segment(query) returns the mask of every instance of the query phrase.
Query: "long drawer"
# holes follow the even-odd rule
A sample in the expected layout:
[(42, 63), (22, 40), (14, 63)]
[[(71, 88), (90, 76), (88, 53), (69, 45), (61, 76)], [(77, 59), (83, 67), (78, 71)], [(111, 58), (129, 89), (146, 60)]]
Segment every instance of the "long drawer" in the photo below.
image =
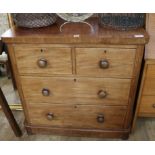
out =
[(65, 77), (35, 77), (21, 76), (21, 80), (23, 93), (26, 101), (30, 104), (31, 102), (40, 103), (48, 102), (53, 103), (70, 103), (85, 104), (106, 105), (126, 105), (128, 104), (128, 100), (130, 88), (130, 79), (124, 79), (102, 78), (79, 78)]
[(30, 73), (36, 74), (34, 73), (43, 74), (50, 74), (48, 75), (57, 74), (72, 74), (72, 67), (71, 52), (71, 48), (57, 48), (45, 46), (41, 47), (37, 46), (33, 47), (29, 46), (15, 46), (14, 48), (15, 52), (15, 56), (17, 64), (17, 69), (18, 67), (19, 74), (32, 74)]
[(28, 110), (29, 114), (30, 122), (33, 125), (59, 127), (81, 128), (100, 129), (119, 129), (123, 128), (124, 120), (126, 112), (126, 106), (114, 106), (112, 107), (108, 106), (80, 105), (70, 105), (58, 104), (60, 105), (48, 104), (49, 103), (43, 104), (34, 103), (30, 105)]
[(105, 77), (113, 77), (128, 78), (132, 77), (132, 74), (134, 63), (136, 49), (126, 49), (108, 48), (76, 48), (76, 66), (77, 74), (85, 76)]

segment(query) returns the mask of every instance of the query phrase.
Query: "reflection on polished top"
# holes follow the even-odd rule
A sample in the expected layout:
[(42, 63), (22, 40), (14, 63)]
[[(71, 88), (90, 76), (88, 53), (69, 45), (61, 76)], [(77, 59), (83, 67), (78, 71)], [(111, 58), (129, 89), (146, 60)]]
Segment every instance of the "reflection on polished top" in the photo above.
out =
[(142, 28), (126, 31), (122, 31), (111, 29), (104, 28), (100, 26), (99, 26), (97, 18), (91, 18), (85, 21), (89, 22), (93, 27), (94, 31), (92, 31), (88, 25), (80, 23), (70, 23), (64, 26), (63, 28), (63, 32), (60, 32), (60, 26), (64, 21), (60, 20), (55, 24), (47, 27), (41, 28), (32, 28), (34, 29), (15, 27), (5, 32), (2, 36), (2, 40), (6, 42), (7, 43), (55, 43), (94, 43), (101, 44), (99, 43), (106, 44), (144, 44), (148, 42), (149, 38), (149, 37), (145, 30)]

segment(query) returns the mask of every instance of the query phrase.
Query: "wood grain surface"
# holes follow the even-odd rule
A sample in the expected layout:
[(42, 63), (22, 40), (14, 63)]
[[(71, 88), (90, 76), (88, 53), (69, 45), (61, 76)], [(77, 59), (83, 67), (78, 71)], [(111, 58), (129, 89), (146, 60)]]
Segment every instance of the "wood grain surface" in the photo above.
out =
[[(84, 76), (84, 75), (88, 76), (99, 77), (113, 77), (126, 78), (130, 78), (132, 77), (132, 73), (134, 62), (136, 49), (130, 49), (110, 48), (77, 48), (76, 50), (76, 54), (77, 74), (80, 75)], [(107, 60), (109, 64), (109, 67), (105, 69), (101, 68), (100, 68), (99, 64), (101, 60)]]
[[(120, 31), (99, 27), (98, 23), (96, 18), (88, 20), (92, 25), (95, 31), (91, 31), (85, 24), (73, 23), (64, 26), (63, 32), (59, 32), (59, 26), (63, 23), (61, 21), (49, 27), (32, 29), (14, 27), (6, 32), (2, 37), (2, 41), (7, 42), (10, 57), (14, 72), (26, 119), (25, 122), (25, 126), (28, 134), (37, 133), (56, 133), (69, 135), (107, 137), (120, 138), (127, 139), (130, 132), (134, 111), (136, 93), (139, 76), (143, 54), (144, 44), (148, 42), (149, 38), (147, 33), (143, 28), (127, 31)], [(100, 68), (101, 64), (99, 62), (102, 60), (107, 60), (109, 66), (106, 69)], [(38, 59), (45, 59), (39, 64), (44, 64), (44, 67), (38, 67)], [(99, 118), (105, 121), (102, 123), (98, 123), (98, 116), (101, 116)], [(106, 65), (104, 61), (102, 65)], [(52, 121), (48, 119), (52, 117)]]
[(141, 98), (140, 106), (139, 110), (139, 114), (137, 115), (142, 116), (144, 116), (146, 114), (151, 116), (152, 114), (155, 115), (155, 96), (144, 96), (144, 94)]
[[(18, 69), (20, 74), (32, 73), (49, 74), (72, 74), (72, 67), (71, 52), (71, 48), (56, 48), (48, 47), (48, 45), (43, 45), (41, 49), (41, 47), (32, 47), (29, 45), (26, 46), (28, 47), (18, 46), (18, 45), (14, 47), (17, 65)], [(44, 59), (47, 61), (47, 65), (43, 68), (42, 68), (38, 66), (38, 62), (40, 59)]]
[(151, 60), (149, 59), (145, 61), (144, 71), (143, 72), (143, 76), (140, 89), (137, 105), (137, 115), (143, 117), (155, 117), (155, 72), (154, 74), (155, 66), (155, 61), (151, 59)]
[(7, 43), (56, 43), (54, 44), (60, 43), (64, 44), (72, 43), (70, 44), (77, 43), (85, 43), (106, 44), (116, 44), (123, 45), (121, 44), (127, 45), (127, 44), (131, 45), (144, 44), (149, 41), (149, 37), (148, 35), (143, 28), (135, 29), (137, 30), (123, 31), (118, 31), (111, 29), (105, 29), (99, 26), (97, 18), (92, 18), (87, 21), (93, 26), (94, 30), (93, 32), (86, 24), (76, 23), (71, 23), (65, 26), (62, 33), (59, 29), (60, 25), (65, 21), (59, 21), (55, 24), (54, 25), (42, 28), (37, 28), (33, 29), (25, 28), (14, 27), (2, 35), (2, 40)]
[[(119, 129), (123, 128), (124, 118), (126, 111), (126, 107), (124, 106), (116, 106), (114, 107), (104, 106), (90, 105), (92, 106), (82, 105), (71, 105), (61, 104), (57, 105), (45, 104), (34, 104), (36, 103), (29, 105), (29, 113), (31, 120), (30, 118), (30, 123), (34, 125), (40, 125), (47, 126), (45, 125), (56, 127), (61, 127), (82, 128), (90, 128), (107, 129)], [(98, 115), (100, 115), (101, 113), (104, 117), (104, 122), (100, 124), (97, 120)], [(47, 114), (49, 113), (53, 113), (54, 116), (52, 120), (47, 119)]]
[(138, 117), (138, 116), (143, 117), (155, 117), (154, 108), (154, 101), (155, 97), (154, 92), (154, 87), (153, 85), (155, 80), (154, 75), (154, 70), (153, 72), (155, 65), (155, 61), (152, 59), (147, 59), (149, 60), (145, 60), (145, 63), (143, 71), (142, 78), (140, 86), (140, 90), (139, 90), (137, 102), (135, 110), (135, 114), (134, 118), (133, 129), (133, 131)]
[[(26, 100), (27, 104), (36, 103), (41, 103), (48, 102), (52, 104), (53, 103), (64, 103), (68, 104), (72, 103), (83, 104), (106, 105), (126, 105), (128, 104), (128, 100), (130, 88), (130, 84), (131, 80), (129, 79), (124, 79), (102, 78), (80, 78), (48, 77), (32, 77), (22, 76), (21, 78), (22, 88), (25, 100)], [(107, 95), (103, 98), (99, 98), (98, 92), (102, 90), (106, 91)], [(49, 96), (43, 96), (42, 91), (44, 89), (48, 89), (50, 92)]]
[[(154, 68), (155, 70), (155, 65), (153, 66), (152, 64), (150, 69), (150, 65), (148, 65), (147, 68), (145, 79), (143, 87), (143, 90), (142, 95), (155, 95), (155, 83), (154, 72), (150, 72), (152, 71), (150, 70)], [(154, 74), (151, 74), (152, 73)]]

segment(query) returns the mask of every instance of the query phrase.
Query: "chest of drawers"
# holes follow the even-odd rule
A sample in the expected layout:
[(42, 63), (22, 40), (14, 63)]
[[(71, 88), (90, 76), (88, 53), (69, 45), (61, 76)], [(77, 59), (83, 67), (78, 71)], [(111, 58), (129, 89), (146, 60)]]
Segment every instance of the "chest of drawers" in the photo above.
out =
[(137, 103), (137, 108), (138, 116), (143, 117), (155, 117), (155, 71), (154, 73), (155, 67), (155, 61), (150, 59), (145, 61), (145, 65), (144, 67), (143, 74), (141, 82), (139, 95)]
[[(151, 14), (147, 14), (146, 19), (146, 29), (149, 34), (150, 38), (149, 42), (146, 46), (145, 51), (145, 63), (143, 71), (142, 78), (140, 86), (139, 96), (137, 102), (137, 106), (136, 115), (135, 116), (146, 117), (155, 117), (155, 59), (154, 61), (155, 57), (155, 43), (154, 45), (155, 37), (155, 14), (153, 13)], [(135, 117), (135, 121), (136, 121), (136, 117)]]
[(2, 37), (3, 41), (7, 44), (8, 49), (15, 76), (25, 115), (25, 126), (28, 133), (46, 133), (67, 135), (80, 136), (119, 138), (127, 138), (130, 132), (133, 115), (133, 110), (136, 90), (143, 53), (144, 44), (148, 41), (148, 36), (144, 30), (140, 29), (132, 31), (120, 31), (108, 30), (98, 27), (96, 19), (91, 19), (90, 22), (94, 28), (94, 32), (88, 30), (88, 26), (77, 24), (72, 24), (61, 33), (59, 31), (58, 25), (53, 25), (53, 26), (40, 29), (31, 29), (15, 28), (12, 30), (8, 30)]

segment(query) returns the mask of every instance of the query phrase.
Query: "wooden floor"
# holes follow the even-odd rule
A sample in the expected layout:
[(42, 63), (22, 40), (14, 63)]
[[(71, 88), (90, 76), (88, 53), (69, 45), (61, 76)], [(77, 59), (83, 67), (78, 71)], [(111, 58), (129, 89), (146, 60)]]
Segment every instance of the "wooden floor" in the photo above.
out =
[[(34, 135), (28, 136), (25, 130), (23, 125), (24, 119), (23, 112), (21, 111), (14, 111), (14, 113), (15, 117), (19, 124), (23, 132), (23, 136), (20, 138), (15, 137), (4, 115), (2, 111), (0, 111), (0, 140), (2, 141), (7, 140), (11, 141), (15, 140), (28, 141), (26, 140), (33, 141), (38, 141), (38, 140), (42, 141), (47, 140), (45, 141), (51, 140), (55, 141), (55, 140), (59, 141), (61, 140), (68, 141), (74, 140), (78, 141), (83, 140), (87, 141), (90, 140), (121, 140), (119, 139), (103, 139), (93, 138), (75, 137), (58, 136), (54, 135)], [(155, 139), (155, 118), (139, 118), (137, 122), (136, 121), (136, 126), (135, 130), (130, 136), (128, 140), (141, 141), (147, 141), (149, 140), (154, 141)], [(7, 99), (10, 104), (15, 103), (19, 103), (20, 105), (20, 102), (18, 94), (14, 92), (11, 82), (11, 80), (9, 80), (6, 78), (0, 78), (0, 85), (5, 93), (5, 95)]]

